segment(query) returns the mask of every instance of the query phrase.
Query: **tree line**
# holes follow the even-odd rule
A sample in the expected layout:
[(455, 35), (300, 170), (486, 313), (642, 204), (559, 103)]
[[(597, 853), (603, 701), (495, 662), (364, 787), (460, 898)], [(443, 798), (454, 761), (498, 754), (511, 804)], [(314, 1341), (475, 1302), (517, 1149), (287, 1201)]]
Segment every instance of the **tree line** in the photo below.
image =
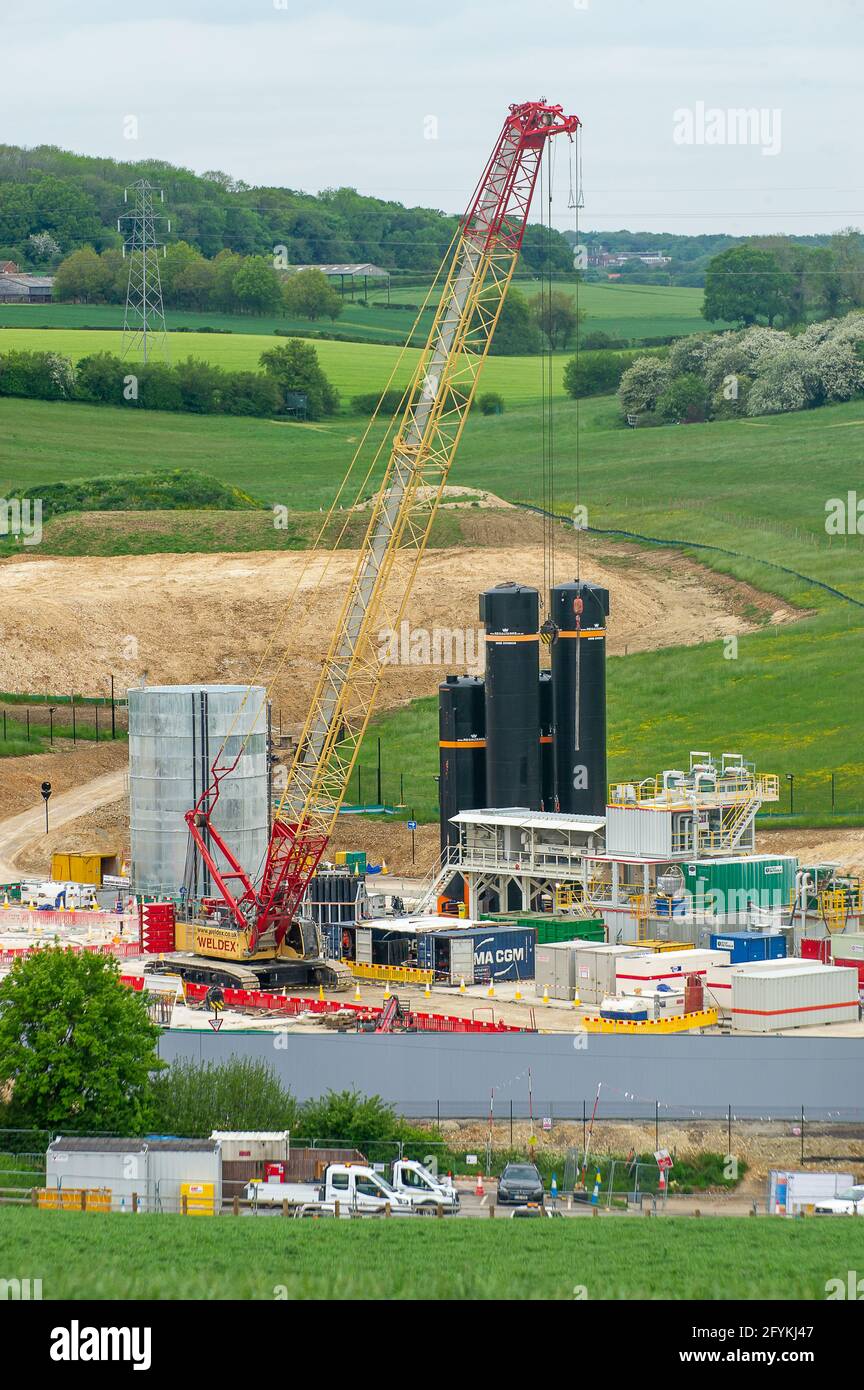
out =
[[(218, 169), (199, 174), (161, 161), (125, 162), (79, 155), (47, 145), (30, 149), (0, 144), (0, 258), (44, 266), (88, 243), (98, 251), (121, 247), (116, 217), (130, 208), (123, 206), (124, 190), (143, 177), (163, 191), (172, 224), (172, 238), (185, 241), (210, 261), (225, 249), (241, 256), (270, 255), (280, 245), (289, 263), (372, 262), (394, 272), (434, 272), (442, 262), (459, 220), (432, 208), (416, 208), (359, 194), (355, 189), (342, 187), (311, 194), (282, 187), (254, 187)], [(527, 229), (522, 256), (523, 267), (536, 274), (549, 262), (554, 270), (572, 270), (572, 254), (564, 237), (535, 225)], [(29, 238), (44, 234), (51, 237), (56, 254), (46, 242), (39, 258)]]
[(258, 359), (263, 371), (227, 370), (191, 356), (173, 365), (156, 359), (146, 363), (130, 362), (106, 351), (83, 357), (75, 364), (61, 353), (11, 350), (0, 355), (0, 395), (45, 400), (62, 400), (170, 411), (267, 417), (299, 410), (304, 418), (314, 420), (337, 412), (340, 395), (321, 368), (314, 346), (297, 338), (263, 351)]
[(706, 320), (737, 323), (744, 327), (763, 322), (770, 328), (779, 323), (789, 329), (815, 318), (833, 317), (842, 312), (864, 307), (864, 234), (851, 226), (832, 235), (826, 246), (808, 246), (784, 237), (752, 238), (742, 245), (731, 247), (712, 259), (706, 273), (702, 313)]

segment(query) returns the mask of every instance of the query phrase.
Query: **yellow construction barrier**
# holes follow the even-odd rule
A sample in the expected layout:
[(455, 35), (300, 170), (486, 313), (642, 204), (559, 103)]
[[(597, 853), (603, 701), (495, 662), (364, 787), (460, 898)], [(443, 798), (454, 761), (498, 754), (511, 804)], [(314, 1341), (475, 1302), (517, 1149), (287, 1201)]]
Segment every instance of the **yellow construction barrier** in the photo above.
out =
[(620, 1033), (629, 1033), (662, 1034), (677, 1033), (716, 1025), (718, 1017), (717, 1009), (709, 1009), (690, 1014), (653, 1020), (637, 1021), (611, 1020), (598, 1017), (589, 1017), (584, 1020), (584, 1027), (586, 1032), (607, 1034)]
[(59, 1210), (77, 1210), (111, 1212), (112, 1194), (111, 1189), (99, 1189), (51, 1188), (37, 1190), (37, 1205), (40, 1209)]
[(417, 968), (385, 966), (345, 961), (355, 978), (379, 981), (389, 983), (413, 983), (422, 985), (431, 984), (433, 978), (432, 971)]

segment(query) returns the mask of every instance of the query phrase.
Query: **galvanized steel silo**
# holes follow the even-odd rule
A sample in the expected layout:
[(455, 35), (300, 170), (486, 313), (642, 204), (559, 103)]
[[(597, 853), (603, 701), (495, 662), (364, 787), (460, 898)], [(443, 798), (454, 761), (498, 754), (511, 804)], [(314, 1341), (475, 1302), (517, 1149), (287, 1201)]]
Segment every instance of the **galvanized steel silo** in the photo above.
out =
[[(213, 822), (252, 879), (260, 874), (269, 836), (268, 709), (264, 688), (238, 685), (180, 685), (129, 689), (130, 826), (133, 885), (137, 892), (176, 893), (183, 884), (189, 838), (184, 816), (209, 783), (210, 766), (225, 742), (221, 761), (230, 763), (244, 747), (235, 771), (223, 780)], [(199, 872), (197, 891), (205, 895), (212, 890), (206, 874)]]

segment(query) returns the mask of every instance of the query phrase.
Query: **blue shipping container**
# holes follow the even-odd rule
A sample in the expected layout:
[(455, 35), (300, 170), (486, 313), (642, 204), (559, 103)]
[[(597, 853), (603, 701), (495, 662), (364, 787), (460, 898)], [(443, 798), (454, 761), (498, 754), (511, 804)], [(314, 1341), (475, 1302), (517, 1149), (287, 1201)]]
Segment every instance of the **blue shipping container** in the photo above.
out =
[(468, 927), (444, 931), (418, 933), (418, 962), (421, 968), (437, 970), (440, 974), (442, 967), (442, 953), (448, 953), (450, 941), (473, 939), (474, 978), (478, 981), (490, 979), (520, 981), (534, 978), (536, 931), (532, 928), (515, 928), (484, 923), (479, 923)]
[(785, 958), (787, 954), (787, 944), (785, 935), (779, 932), (763, 931), (735, 931), (711, 934), (711, 949), (730, 951), (730, 964)]

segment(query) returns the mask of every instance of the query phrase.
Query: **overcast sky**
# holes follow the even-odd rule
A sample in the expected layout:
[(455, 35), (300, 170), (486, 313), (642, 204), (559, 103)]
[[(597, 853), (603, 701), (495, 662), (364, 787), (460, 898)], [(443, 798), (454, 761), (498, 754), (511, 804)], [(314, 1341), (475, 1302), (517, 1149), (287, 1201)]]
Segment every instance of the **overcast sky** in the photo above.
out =
[[(460, 212), (482, 169), (509, 103), (544, 96), (579, 115), (583, 124), (584, 227), (691, 232), (820, 232), (864, 223), (860, 122), (864, 0), (701, 0), (437, 0), (428, 6), (407, 0), (357, 0), (350, 6), (329, 0), (153, 0), (140, 7), (112, 0), (3, 0), (0, 141), (26, 145), (49, 143), (84, 153), (126, 159), (156, 157), (200, 171), (218, 168), (254, 184), (275, 184), (313, 191), (348, 184), (370, 194)], [(729, 144), (726, 112), (743, 107), (762, 113), (754, 142)], [(568, 157), (562, 141), (557, 158), (556, 221), (562, 231), (574, 225), (568, 202)], [(125, 139), (129, 115), (137, 118), (137, 139)]]

